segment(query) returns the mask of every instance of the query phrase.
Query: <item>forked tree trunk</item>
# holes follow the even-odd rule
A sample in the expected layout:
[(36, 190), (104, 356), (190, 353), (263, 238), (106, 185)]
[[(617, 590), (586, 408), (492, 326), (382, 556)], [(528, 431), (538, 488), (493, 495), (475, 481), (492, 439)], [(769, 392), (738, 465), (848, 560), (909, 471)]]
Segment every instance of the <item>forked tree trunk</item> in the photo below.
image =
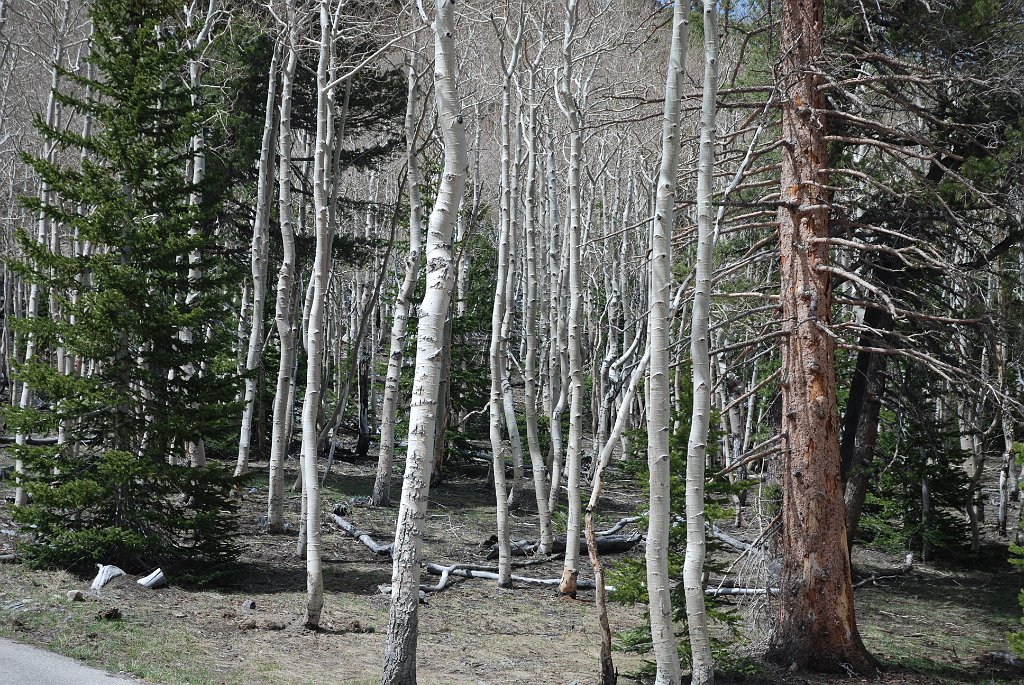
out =
[(682, 0), (676, 0), (673, 13), (672, 45), (667, 73), (662, 133), (662, 154), (658, 180), (650, 253), (650, 309), (648, 317), (648, 337), (650, 348), (650, 364), (646, 384), (649, 482), (649, 521), (646, 551), (647, 583), (652, 640), (657, 669), (656, 685), (678, 685), (681, 680), (681, 671), (673, 625), (668, 553), (671, 514), (670, 505), (670, 300), (672, 283), (671, 246), (678, 167), (680, 102), (689, 30), (688, 18), (689, 8)]
[(444, 142), (444, 166), (436, 198), (428, 223), (426, 262), (426, 294), (419, 310), (417, 349), (411, 405), (406, 466), (394, 544), (391, 605), (381, 685), (413, 685), (416, 681), (416, 661), (421, 543), (426, 514), (434, 456), (434, 440), (438, 393), (443, 353), (444, 331), (454, 283), (453, 260), (450, 244), (454, 225), (465, 188), (468, 160), (464, 123), (455, 87), (454, 4), (451, 0), (436, 0), (433, 26), (435, 51), (434, 90), (438, 119)]
[(782, 0), (781, 30), (782, 156), (779, 222), (782, 325), (784, 332), (782, 378), (782, 526), (779, 620), (766, 657), (788, 667), (840, 672), (846, 667), (864, 675), (875, 671), (876, 663), (864, 646), (857, 630), (846, 536), (841, 481), (833, 340), (825, 330), (831, 318), (831, 292), (828, 272), (829, 198), (826, 190), (828, 153), (825, 142), (824, 100), (819, 89), (824, 12), (824, 0)]

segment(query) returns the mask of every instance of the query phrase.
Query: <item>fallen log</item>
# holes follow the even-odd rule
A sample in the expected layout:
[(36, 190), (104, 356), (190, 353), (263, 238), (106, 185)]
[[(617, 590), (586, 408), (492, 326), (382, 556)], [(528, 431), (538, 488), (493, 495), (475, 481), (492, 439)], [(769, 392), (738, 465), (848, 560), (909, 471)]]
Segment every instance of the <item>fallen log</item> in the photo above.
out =
[[(627, 551), (635, 547), (642, 537), (638, 532), (631, 535), (604, 535), (596, 537), (597, 549), (600, 554), (618, 553)], [(539, 540), (520, 540), (511, 543), (513, 556), (526, 556), (535, 553), (539, 546)], [(552, 547), (552, 553), (564, 553), (566, 549), (566, 538), (562, 536), (554, 539)], [(486, 555), (486, 560), (492, 560), (498, 557), (498, 544), (493, 544)], [(587, 543), (585, 537), (580, 536), (579, 541), (581, 555), (588, 553)]]
[(608, 536), (616, 533), (627, 525), (639, 522), (643, 518), (639, 516), (633, 516), (629, 517), (625, 517), (620, 520), (610, 528), (595, 533), (596, 536)]
[(729, 546), (740, 551), (748, 551), (752, 548), (750, 544), (729, 535), (721, 531), (714, 527), (712, 527), (711, 534), (713, 537), (723, 542)]
[[(459, 563), (447, 566), (426, 561), (423, 568), (429, 573), (440, 577), (437, 585), (420, 585), (421, 592), (439, 592), (445, 590), (452, 576), (498, 580), (497, 567), (465, 563)], [(361, 542), (377, 555), (391, 555), (393, 544), (381, 545), (375, 541), (370, 533), (360, 529), (339, 515), (331, 513), (330, 517), (340, 529)], [(721, 587), (714, 589), (705, 589), (707, 595), (737, 595), (778, 594), (778, 588), (749, 588)], [(512, 581), (519, 584), (541, 587), (558, 587), (563, 579), (559, 578), (546, 579), (512, 575)], [(524, 567), (544, 563), (557, 557), (560, 553), (547, 558), (517, 563), (514, 567)], [(576, 580), (576, 588), (580, 590), (595, 590), (595, 582), (588, 580)], [(632, 536), (605, 536), (630, 539), (633, 547), (643, 536), (637, 533)], [(605, 585), (605, 592), (614, 592), (616, 587)], [(390, 591), (389, 586), (381, 586), (382, 593)], [(564, 538), (562, 538), (562, 552), (564, 552)], [(601, 550), (600, 541), (597, 548)]]
[(376, 554), (382, 556), (390, 556), (393, 548), (393, 543), (389, 543), (385, 545), (377, 543), (369, 532), (359, 529), (352, 523), (335, 513), (330, 514), (330, 516), (337, 526), (354, 538), (360, 541)]
[[(440, 576), (444, 579), (452, 575), (456, 575), (468, 578), (480, 578), (492, 580), (498, 580), (498, 572), (485, 570), (466, 564), (458, 564), (448, 567), (441, 566), (433, 563), (426, 563), (425, 568), (429, 573)], [(543, 579), (520, 576), (512, 574), (511, 578), (514, 583), (520, 583), (526, 585), (545, 587), (557, 587), (561, 582), (561, 578)], [(594, 589), (594, 582), (585, 580), (577, 580), (577, 589)], [(424, 587), (425, 591), (429, 587), (433, 592), (443, 588), (440, 583), (436, 586)], [(616, 589), (612, 586), (605, 586), (606, 592), (612, 592)]]
[(760, 595), (769, 594), (773, 596), (778, 595), (780, 589), (776, 588), (749, 588), (723, 587), (721, 588), (705, 589), (705, 594), (712, 596), (729, 596), (752, 595)]
[(860, 580), (852, 585), (853, 589), (857, 589), (869, 585), (877, 585), (877, 581), (890, 579), (905, 575), (913, 569), (913, 553), (907, 553), (904, 564), (899, 568), (888, 574), (873, 573), (869, 576)]

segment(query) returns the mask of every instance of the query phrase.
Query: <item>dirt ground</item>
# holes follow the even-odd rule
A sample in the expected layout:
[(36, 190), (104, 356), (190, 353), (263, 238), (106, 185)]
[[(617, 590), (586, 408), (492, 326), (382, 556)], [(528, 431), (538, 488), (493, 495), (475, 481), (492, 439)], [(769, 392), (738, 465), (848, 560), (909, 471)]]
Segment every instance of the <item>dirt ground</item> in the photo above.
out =
[[(175, 585), (151, 592), (134, 583), (135, 576), (119, 578), (95, 595), (87, 591), (90, 581), (59, 572), (31, 571), (18, 564), (0, 565), (0, 636), (38, 644), (107, 668), (171, 685), (344, 683), (355, 685), (377, 683), (387, 624), (388, 598), (378, 587), (390, 582), (390, 563), (330, 524), (323, 527), (326, 602), (321, 631), (312, 632), (300, 626), (305, 596), (305, 563), (294, 558), (295, 535), (268, 535), (259, 521), (265, 515), (266, 469), (256, 468), (246, 489), (242, 520), (244, 550), (240, 574), (228, 585), (212, 590), (185, 589)], [(867, 647), (887, 666), (880, 682), (900, 684), (1024, 682), (1024, 672), (999, 663), (989, 653), (1007, 650), (1005, 632), (1019, 625), (1020, 610), (1016, 601), (1024, 576), (1006, 563), (1006, 544), (993, 535), (982, 556), (968, 565), (916, 564), (910, 573), (880, 580), (856, 591), (859, 624)], [(581, 593), (579, 600), (560, 598), (552, 590), (524, 587), (501, 591), (492, 581), (459, 580), (421, 605), (418, 674), (422, 685), (597, 683), (599, 640), (592, 593)], [(479, 544), (493, 533), (492, 491), (486, 487), (481, 469), (450, 470), (444, 481), (432, 488), (424, 558), (440, 563), (483, 562)], [(386, 543), (392, 535), (395, 508), (371, 508), (358, 504), (372, 490), (372, 465), (337, 463), (324, 491), (325, 506), (344, 501), (350, 505), (348, 519)], [(815, 685), (849, 679), (786, 672), (756, 661), (756, 647), (740, 637), (735, 653), (755, 657), (743, 671), (722, 682), (805, 684)], [(617, 473), (601, 506), (605, 523), (633, 513), (639, 491), (629, 475)], [(860, 573), (885, 575), (900, 566), (902, 558), (859, 549), (854, 563)], [(613, 631), (626, 631), (644, 622), (643, 607), (610, 605)], [(0, 555), (12, 551), (16, 542), (7, 502), (0, 506)], [(615, 652), (621, 683), (643, 666), (642, 656)], [(535, 528), (529, 507), (513, 517), (514, 538), (534, 537)], [(554, 578), (560, 574), (560, 562), (554, 561), (516, 571), (534, 577)], [(297, 527), (299, 499), (289, 496), (287, 520)], [(70, 602), (66, 591), (83, 589), (86, 601)], [(122, 618), (112, 621), (97, 616), (116, 606)], [(394, 501), (400, 487), (400, 477), (394, 480)], [(5, 497), (13, 484), (0, 482)], [(256, 603), (253, 611), (242, 606), (249, 599)]]

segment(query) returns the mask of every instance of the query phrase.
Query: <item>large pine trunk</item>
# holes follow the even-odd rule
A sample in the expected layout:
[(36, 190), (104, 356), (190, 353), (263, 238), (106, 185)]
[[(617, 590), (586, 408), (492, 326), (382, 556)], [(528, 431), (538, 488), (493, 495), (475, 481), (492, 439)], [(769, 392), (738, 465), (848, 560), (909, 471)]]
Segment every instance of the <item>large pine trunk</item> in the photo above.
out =
[(781, 302), (784, 334), (782, 381), (782, 560), (779, 622), (768, 651), (768, 659), (787, 666), (837, 672), (850, 668), (864, 674), (875, 671), (876, 663), (863, 646), (856, 624), (845, 525), (845, 511), (841, 483), (834, 359), (835, 343), (827, 330), (831, 315), (830, 279), (828, 272), (828, 210), (827, 175), (820, 170), (827, 166), (824, 101), (818, 88), (823, 26), (823, 0), (784, 0), (782, 7), (780, 59), (783, 142), (779, 219)]

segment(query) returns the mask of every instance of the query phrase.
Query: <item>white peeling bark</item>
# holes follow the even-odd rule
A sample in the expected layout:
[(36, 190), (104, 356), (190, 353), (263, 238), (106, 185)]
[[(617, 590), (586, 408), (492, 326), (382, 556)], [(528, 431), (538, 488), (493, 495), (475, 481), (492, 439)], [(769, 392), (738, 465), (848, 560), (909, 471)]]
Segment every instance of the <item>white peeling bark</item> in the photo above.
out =
[[(688, 629), (692, 655), (692, 685), (713, 685), (715, 679), (705, 603), (703, 574), (706, 552), (704, 486), (711, 399), (711, 368), (709, 350), (709, 325), (712, 269), (713, 226), (712, 201), (713, 191), (718, 60), (717, 6), (714, 0), (703, 0), (703, 18), (705, 61), (697, 182), (697, 213), (698, 235), (695, 288), (691, 316), (691, 351), (693, 398), (686, 470), (686, 521), (687, 541), (683, 574)], [(677, 57), (673, 62), (678, 64), (682, 59)]]
[(258, 172), (257, 200), (251, 245), (252, 309), (245, 370), (248, 375), (245, 381), (242, 418), (235, 474), (236, 478), (248, 471), (252, 425), (258, 381), (255, 372), (258, 367), (263, 344), (263, 327), (269, 245), (270, 206), (273, 193), (273, 164), (275, 152), (276, 94), (279, 51), (276, 45), (269, 69), (265, 118)]
[(438, 387), (442, 369), (444, 330), (454, 284), (453, 259), (450, 245), (455, 221), (465, 188), (468, 162), (465, 128), (455, 86), (454, 3), (450, 0), (436, 0), (433, 26), (435, 54), (434, 89), (437, 112), (444, 143), (444, 167), (428, 226), (426, 256), (426, 293), (420, 308), (405, 476), (397, 522), (393, 556), (392, 593), (382, 677), (382, 685), (415, 684), (421, 542), (426, 515), (433, 462)]
[[(540, 446), (537, 409), (538, 359), (537, 323), (538, 315), (538, 277), (536, 200), (537, 196), (537, 147), (539, 143), (537, 132), (537, 106), (529, 102), (526, 137), (527, 150), (525, 202), (525, 244), (527, 277), (524, 319), (526, 352), (525, 359), (525, 383), (524, 394), (527, 443), (531, 461), (540, 532), (539, 554), (550, 554), (553, 540), (550, 509), (548, 505), (548, 491), (547, 472)], [(530, 70), (529, 91), (533, 92), (535, 70)]]
[(295, 338), (294, 276), (296, 259), (291, 186), (292, 182), (292, 141), (291, 118), (293, 85), (298, 62), (298, 33), (295, 11), (294, 0), (286, 0), (287, 50), (282, 71), (279, 119), (279, 167), (278, 171), (279, 219), (282, 242), (283, 258), (278, 273), (275, 307), (275, 323), (279, 339), (280, 357), (273, 408), (271, 450), (269, 462), (268, 525), (271, 532), (283, 532), (284, 520), (284, 462), (290, 440), (293, 406), (296, 355)]
[(668, 569), (668, 557), (670, 518), (670, 378), (670, 314), (669, 301), (672, 283), (671, 242), (674, 219), (674, 203), (680, 142), (679, 125), (681, 86), (684, 75), (688, 33), (688, 5), (676, 0), (674, 5), (672, 43), (667, 73), (662, 135), (662, 157), (656, 193), (656, 203), (651, 236), (650, 303), (648, 334), (651, 356), (646, 392), (650, 497), (648, 538), (646, 547), (647, 581), (652, 638), (657, 667), (656, 685), (678, 685), (682, 678), (672, 620), (671, 591)]
[[(568, 388), (570, 419), (565, 465), (567, 480), (568, 516), (566, 531), (568, 541), (578, 539), (581, 528), (580, 478), (581, 473), (583, 377), (581, 342), (581, 289), (580, 261), (582, 246), (581, 176), (580, 171), (583, 141), (582, 113), (572, 92), (574, 58), (572, 49), (575, 37), (577, 14), (577, 0), (567, 0), (562, 49), (561, 79), (558, 85), (558, 102), (568, 122), (570, 130), (570, 154), (567, 190), (569, 197), (569, 232), (568, 239), (569, 267), (568, 274), (569, 308), (567, 326), (569, 374)], [(563, 567), (562, 582), (558, 589), (565, 594), (575, 594), (578, 573), (579, 545), (567, 545)]]
[(312, 277), (312, 293), (308, 326), (308, 347), (306, 389), (302, 415), (302, 465), (306, 510), (307, 605), (303, 622), (307, 627), (318, 628), (324, 602), (321, 553), (319, 481), (317, 463), (317, 418), (321, 403), (322, 367), (325, 345), (324, 332), (327, 290), (331, 259), (330, 195), (328, 191), (329, 137), (334, 126), (328, 77), (332, 54), (333, 35), (329, 0), (320, 0), (321, 43), (317, 73), (317, 137), (315, 142), (313, 179), (316, 249)]
[(416, 149), (416, 136), (418, 88), (416, 35), (414, 33), (408, 73), (407, 105), (405, 126), (410, 212), (410, 238), (404, 278), (395, 303), (381, 417), (380, 446), (377, 470), (371, 501), (374, 506), (387, 506), (390, 502), (390, 485), (395, 446), (395, 427), (399, 395), (399, 382), (403, 361), (408, 319), (412, 299), (419, 276), (422, 247), (422, 203), (418, 186), (422, 181)]

